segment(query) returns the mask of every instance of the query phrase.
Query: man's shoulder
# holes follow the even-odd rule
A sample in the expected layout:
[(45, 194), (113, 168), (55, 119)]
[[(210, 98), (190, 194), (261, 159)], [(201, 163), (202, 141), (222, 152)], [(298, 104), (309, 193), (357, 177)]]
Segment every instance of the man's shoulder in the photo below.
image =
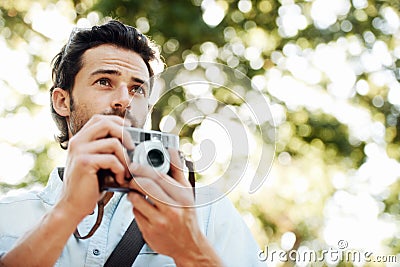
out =
[[(14, 217), (19, 219), (28, 217), (33, 214), (40, 213), (45, 209), (46, 209), (42, 199), (40, 198), (39, 194), (40, 190), (36, 189), (32, 190), (17, 190), (9, 192), (5, 195), (0, 198), (0, 211), (1, 217), (0, 221), (4, 221), (4, 218), (9, 218)], [(6, 214), (8, 216), (2, 216)]]
[(38, 196), (39, 190), (35, 189), (33, 190), (19, 189), (17, 190), (13, 190), (0, 197), (0, 207), (3, 207), (9, 205), (18, 205), (18, 203), (27, 203), (25, 202), (40, 200)]
[(7, 194), (0, 196), (0, 254), (10, 249), (17, 239), (21, 236), (35, 223), (40, 215), (39, 214), (33, 215), (31, 209), (39, 199), (36, 192), (31, 190), (20, 189), (9, 191)]
[(254, 238), (248, 226), (226, 192), (214, 188), (210, 186), (204, 187), (198, 187), (196, 192), (197, 204), (201, 204), (199, 209), (200, 217), (200, 223), (203, 227), (203, 232), (224, 261), (227, 266), (267, 266), (258, 260), (259, 247)]
[(223, 226), (227, 224), (231, 225), (235, 225), (242, 224), (242, 219), (239, 213), (232, 202), (224, 192), (211, 186), (206, 186), (202, 187), (196, 187), (196, 206), (198, 215), (201, 221), (205, 224), (207, 228), (212, 227), (219, 225)]
[(6, 236), (19, 236), (25, 232), (45, 214), (48, 209), (47, 205), (43, 203), (38, 194), (38, 190), (19, 190), (10, 192), (6, 195), (0, 198), (0, 237), (2, 238)]
[(227, 193), (219, 189), (212, 186), (205, 185), (205, 186), (201, 185), (197, 187), (196, 188), (196, 194), (195, 192), (196, 200), (196, 206), (199, 207), (209, 209), (229, 209), (233, 208), (232, 202), (230, 200), (227, 196)]
[[(0, 208), (5, 207), (12, 205), (29, 205), (30, 202), (35, 203), (33, 202), (38, 202), (42, 201), (51, 204), (47, 199), (52, 197), (54, 198), (57, 192), (61, 190), (58, 188), (62, 186), (58, 185), (63, 183), (58, 179), (58, 168), (54, 168), (49, 177), (47, 185), (45, 187), (40, 184), (35, 184), (28, 188), (24, 188), (12, 190), (3, 195), (0, 194)], [(51, 196), (46, 196), (50, 194)]]

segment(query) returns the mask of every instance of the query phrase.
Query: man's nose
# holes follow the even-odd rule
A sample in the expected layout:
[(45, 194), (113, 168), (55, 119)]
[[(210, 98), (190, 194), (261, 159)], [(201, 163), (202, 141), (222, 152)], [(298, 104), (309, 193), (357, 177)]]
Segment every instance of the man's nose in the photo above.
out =
[(116, 90), (115, 91), (115, 95), (114, 93), (113, 99), (111, 104), (113, 109), (129, 109), (130, 107), (131, 97), (128, 90), (127, 86), (123, 85), (122, 85)]

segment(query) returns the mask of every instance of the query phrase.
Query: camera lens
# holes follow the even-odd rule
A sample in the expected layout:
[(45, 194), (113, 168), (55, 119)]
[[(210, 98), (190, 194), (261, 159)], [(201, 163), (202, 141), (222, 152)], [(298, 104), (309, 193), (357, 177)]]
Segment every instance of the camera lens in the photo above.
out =
[(158, 149), (153, 149), (148, 152), (147, 159), (150, 165), (154, 167), (158, 167), (162, 165), (163, 165), (164, 161), (164, 156), (163, 152)]

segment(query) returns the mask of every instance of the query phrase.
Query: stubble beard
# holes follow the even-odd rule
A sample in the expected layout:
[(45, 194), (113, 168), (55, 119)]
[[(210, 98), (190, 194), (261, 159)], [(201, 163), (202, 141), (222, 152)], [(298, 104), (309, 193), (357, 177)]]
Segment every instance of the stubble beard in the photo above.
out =
[[(74, 135), (81, 130), (81, 129), (89, 120), (94, 114), (90, 113), (86, 105), (79, 105), (79, 108), (76, 107), (75, 103), (71, 97), (70, 105), (71, 109), (71, 113), (70, 117), (69, 126), (72, 135)], [(102, 112), (101, 115), (113, 115), (118, 116), (124, 119), (125, 125), (138, 128), (143, 128), (145, 122), (145, 118), (141, 118), (139, 119), (135, 117), (130, 110), (117, 108), (110, 108), (110, 109)]]

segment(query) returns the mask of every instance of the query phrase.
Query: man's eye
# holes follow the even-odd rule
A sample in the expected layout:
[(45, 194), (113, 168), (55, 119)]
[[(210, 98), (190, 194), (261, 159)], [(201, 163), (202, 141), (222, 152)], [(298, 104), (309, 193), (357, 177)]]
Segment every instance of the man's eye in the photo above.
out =
[(109, 80), (104, 78), (97, 80), (96, 83), (102, 86), (109, 86), (111, 85)]
[(141, 86), (134, 86), (133, 88), (132, 86), (131, 93), (136, 94), (146, 95), (145, 94), (145, 89)]

